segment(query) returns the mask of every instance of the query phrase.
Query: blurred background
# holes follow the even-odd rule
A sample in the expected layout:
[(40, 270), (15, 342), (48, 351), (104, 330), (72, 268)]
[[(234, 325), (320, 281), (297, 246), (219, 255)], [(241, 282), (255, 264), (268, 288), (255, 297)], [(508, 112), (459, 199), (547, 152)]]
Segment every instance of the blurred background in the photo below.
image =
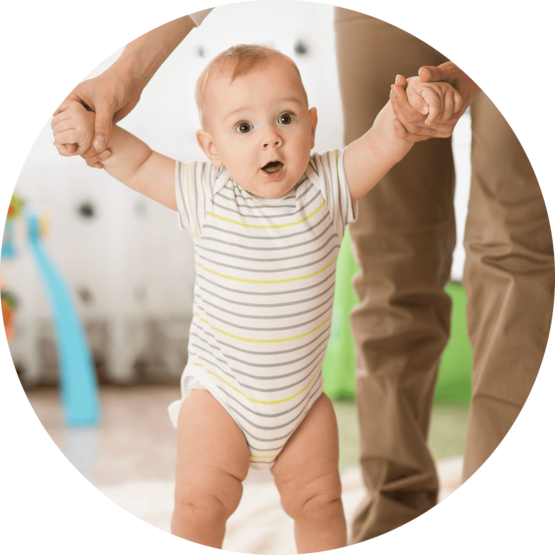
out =
[[(167, 405), (179, 397), (179, 378), (187, 360), (187, 348), (195, 274), (193, 242), (188, 234), (178, 230), (176, 214), (126, 188), (103, 172), (87, 167), (81, 158), (62, 158), (57, 154), (48, 124), (36, 141), (19, 178), (4, 230), (1, 263), (2, 313), (14, 364), (31, 404), (51, 438), (82, 474), (113, 500), (146, 521), (168, 531), (172, 507), (176, 434), (167, 417)], [(315, 152), (342, 147), (342, 114), (335, 59), (333, 7), (303, 2), (259, 2), (218, 7), (185, 39), (149, 83), (137, 108), (120, 124), (159, 152), (180, 160), (205, 159), (194, 138), (199, 125), (193, 94), (196, 79), (209, 60), (232, 44), (256, 42), (273, 46), (293, 58), (300, 69), (311, 105), (318, 107), (319, 119)], [(466, 335), (465, 296), (460, 283), (464, 261), (462, 240), (470, 182), (470, 121), (467, 113), (458, 124), (453, 139), (457, 175), (456, 204), (458, 240), (448, 292), (453, 297), (452, 336), (442, 360), (429, 440), (430, 447), (439, 466), (443, 498), (459, 485), (468, 411), (472, 352)], [(344, 502), (350, 519), (363, 493), (358, 463), (358, 427), (355, 402), (354, 347), (348, 324), (348, 315), (356, 300), (349, 281), (357, 270), (347, 236), (340, 253), (332, 336), (324, 367), (326, 391), (334, 401), (340, 429), (340, 465), (344, 480)], [(246, 482), (244, 499), (228, 526), (226, 549), (251, 553), (295, 553), (291, 522), (282, 512), (270, 472), (251, 472)], [(113, 63), (121, 51), (99, 65), (87, 78), (98, 75)]]

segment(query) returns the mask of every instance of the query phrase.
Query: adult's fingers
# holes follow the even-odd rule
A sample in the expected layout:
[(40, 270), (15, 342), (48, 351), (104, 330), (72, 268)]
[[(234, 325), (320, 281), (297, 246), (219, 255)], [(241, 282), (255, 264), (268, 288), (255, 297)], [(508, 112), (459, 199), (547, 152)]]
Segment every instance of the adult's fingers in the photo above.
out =
[(425, 125), (423, 121), (423, 116), (415, 112), (418, 119), (405, 118), (405, 113), (401, 111), (399, 105), (406, 101), (403, 97), (398, 95), (395, 99), (391, 93), (391, 102), (392, 108), (396, 117), (409, 135), (405, 137), (404, 136), (396, 123), (395, 128), (399, 136), (415, 141), (425, 140), (429, 138), (446, 138), (452, 135), (454, 124), (437, 124), (436, 128), (431, 128)]
[(422, 81), (429, 82), (434, 82), (443, 80), (444, 77), (442, 71), (439, 67), (433, 66), (424, 66), (419, 69), (419, 76)]
[(92, 144), (96, 152), (102, 152), (107, 146), (112, 126), (112, 120), (115, 110), (111, 102), (97, 102), (95, 109), (96, 112), (94, 125), (95, 129)]
[(84, 159), (88, 166), (98, 168), (100, 169), (103, 168), (102, 162), (108, 159), (112, 154), (111, 150), (108, 148), (101, 152), (100, 153), (95, 150), (92, 145), (88, 150), (81, 155), (83, 159)]
[(404, 89), (406, 90), (407, 86), (407, 81), (405, 77), (403, 75), (399, 74), (397, 74), (395, 80), (395, 84), (400, 86)]
[(415, 123), (424, 121), (425, 117), (412, 107), (408, 100), (407, 95), (404, 89), (397, 85), (392, 85), (390, 97), (394, 103), (394, 107), (395, 114), (404, 125), (405, 121)]
[(403, 139), (408, 140), (415, 142), (420, 142), (426, 140), (431, 137), (409, 133), (402, 123), (397, 119), (393, 119), (393, 123), (397, 136)]

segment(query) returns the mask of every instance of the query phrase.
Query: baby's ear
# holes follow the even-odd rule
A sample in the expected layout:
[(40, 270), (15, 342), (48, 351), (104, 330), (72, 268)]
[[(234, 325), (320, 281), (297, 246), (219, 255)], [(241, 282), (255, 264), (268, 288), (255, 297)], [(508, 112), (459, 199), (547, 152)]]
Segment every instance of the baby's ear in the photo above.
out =
[(219, 157), (217, 150), (212, 137), (210, 133), (203, 129), (201, 129), (196, 132), (196, 136), (197, 142), (200, 147), (203, 151), (211, 163), (216, 167), (222, 166), (222, 162)]
[(318, 121), (317, 109), (315, 107), (311, 107), (309, 111), (312, 121), (312, 141), (311, 148), (314, 148), (315, 140), (315, 134)]

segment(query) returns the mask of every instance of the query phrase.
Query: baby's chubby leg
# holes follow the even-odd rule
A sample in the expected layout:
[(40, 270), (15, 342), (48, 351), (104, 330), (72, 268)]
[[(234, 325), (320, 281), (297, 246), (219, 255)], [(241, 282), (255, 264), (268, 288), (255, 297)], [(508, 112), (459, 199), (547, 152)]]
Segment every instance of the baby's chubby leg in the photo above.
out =
[(314, 404), (300, 425), (291, 437), (273, 465), (272, 470), (284, 510), (295, 522), (295, 536), (298, 553), (309, 553), (334, 549), (346, 546), (346, 523), (341, 498), (341, 486), (338, 465), (339, 454), (337, 425), (332, 403), (323, 393)]
[(226, 521), (238, 506), (242, 493), (242, 481), (247, 477), (250, 461), (250, 454), (245, 438), (236, 423), (215, 398), (207, 390), (192, 390), (183, 402), (179, 415), (177, 432), (178, 444), (176, 475), (175, 506), (170, 527), (173, 534), (194, 542), (212, 547), (221, 548), (225, 532)]

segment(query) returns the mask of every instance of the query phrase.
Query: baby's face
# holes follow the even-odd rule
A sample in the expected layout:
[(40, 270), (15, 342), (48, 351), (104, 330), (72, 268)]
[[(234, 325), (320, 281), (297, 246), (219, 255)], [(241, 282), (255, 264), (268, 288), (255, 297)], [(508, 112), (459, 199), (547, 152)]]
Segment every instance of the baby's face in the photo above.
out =
[(218, 167), (224, 165), (235, 182), (255, 196), (270, 198), (278, 198), (289, 192), (301, 178), (308, 164), (314, 141), (317, 120), (315, 108), (308, 109), (300, 77), (290, 63), (277, 57), (268, 67), (236, 78), (231, 84), (229, 72), (215, 77), (206, 91), (205, 110), (208, 129), (197, 132), (199, 143), (213, 164)]

